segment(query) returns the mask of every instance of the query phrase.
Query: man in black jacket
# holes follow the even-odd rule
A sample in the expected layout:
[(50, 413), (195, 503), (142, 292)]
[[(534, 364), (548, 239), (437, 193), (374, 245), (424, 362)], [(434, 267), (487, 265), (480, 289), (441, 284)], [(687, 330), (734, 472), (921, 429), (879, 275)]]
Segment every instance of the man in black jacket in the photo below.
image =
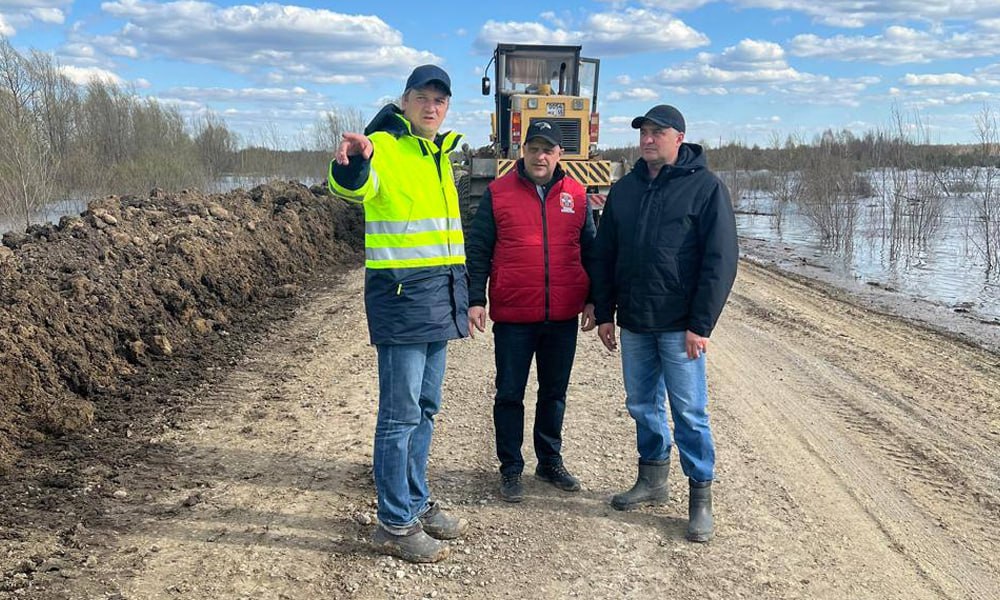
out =
[(677, 108), (660, 104), (632, 121), (632, 127), (639, 130), (641, 157), (631, 171), (611, 188), (597, 234), (597, 266), (594, 273), (595, 312), (599, 337), (609, 350), (617, 349), (614, 318), (621, 328), (622, 360), (627, 407), (636, 424), (639, 461), (637, 482), (630, 490), (613, 496), (611, 504), (622, 511), (644, 503), (666, 502), (671, 435), (666, 412), (667, 398), (674, 423), (674, 436), (682, 469), (690, 485), (688, 540), (705, 543), (713, 536), (711, 483), (714, 478), (715, 449), (708, 418), (705, 355), (711, 335), (735, 280), (738, 256), (736, 226), (728, 189), (707, 167), (702, 146), (684, 142), (686, 123)]

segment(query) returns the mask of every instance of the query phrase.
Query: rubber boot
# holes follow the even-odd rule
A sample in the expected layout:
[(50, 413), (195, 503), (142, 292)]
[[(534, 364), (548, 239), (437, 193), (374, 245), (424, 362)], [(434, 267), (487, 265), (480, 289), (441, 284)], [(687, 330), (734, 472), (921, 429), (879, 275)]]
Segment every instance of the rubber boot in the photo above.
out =
[(703, 482), (690, 481), (689, 510), (689, 521), (687, 535), (689, 541), (702, 543), (711, 540), (714, 534), (712, 508), (711, 481)]
[(629, 491), (613, 495), (611, 502), (612, 507), (618, 510), (629, 510), (641, 504), (662, 504), (668, 500), (668, 482), (669, 460), (661, 461), (640, 461), (638, 468), (638, 475), (636, 483)]

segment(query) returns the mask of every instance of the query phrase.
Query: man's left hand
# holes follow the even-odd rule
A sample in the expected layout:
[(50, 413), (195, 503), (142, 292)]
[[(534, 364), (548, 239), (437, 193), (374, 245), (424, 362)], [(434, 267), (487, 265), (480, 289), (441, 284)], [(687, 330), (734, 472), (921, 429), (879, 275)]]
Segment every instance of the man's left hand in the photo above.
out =
[(581, 331), (587, 332), (594, 329), (596, 325), (595, 309), (593, 304), (586, 304), (583, 311), (581, 322)]
[(690, 331), (687, 331), (685, 340), (687, 356), (692, 360), (700, 357), (702, 353), (706, 352), (709, 344), (709, 338), (700, 336)]

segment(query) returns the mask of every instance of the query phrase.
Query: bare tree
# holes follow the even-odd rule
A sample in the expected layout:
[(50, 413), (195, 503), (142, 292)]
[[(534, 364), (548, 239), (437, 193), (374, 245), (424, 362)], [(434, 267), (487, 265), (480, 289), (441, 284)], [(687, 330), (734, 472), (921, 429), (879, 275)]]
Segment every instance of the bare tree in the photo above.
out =
[(853, 250), (853, 238), (858, 216), (858, 201), (855, 169), (850, 161), (839, 153), (840, 147), (834, 143), (821, 143), (822, 152), (812, 153), (802, 174), (802, 186), (800, 202), (801, 213), (817, 230), (823, 242), (835, 248), (849, 252)]
[(974, 179), (979, 191), (975, 201), (975, 228), (977, 236), (973, 241), (986, 261), (987, 272), (991, 273), (1000, 266), (1000, 168), (997, 163), (1000, 159), (1000, 132), (997, 115), (990, 107), (985, 105), (976, 118), (976, 122), (979, 144), (978, 150), (981, 166), (974, 168)]
[(33, 214), (51, 200), (53, 188), (52, 174), (55, 170), (55, 160), (35, 111), (41, 94), (38, 83), (32, 76), (31, 65), (9, 43), (5, 38), (0, 38), (0, 140), (3, 140), (4, 151), (0, 156), (0, 208), (12, 216), (19, 211), (24, 220), (26, 227), (30, 225)]
[[(741, 140), (724, 146), (720, 146), (713, 154), (718, 174), (728, 188), (734, 206), (741, 206), (744, 199), (748, 196), (749, 170), (747, 164), (749, 156), (745, 145)], [(751, 205), (746, 208), (752, 212), (756, 208), (754, 204), (755, 198), (751, 197)]]
[(365, 127), (365, 118), (357, 108), (336, 108), (323, 114), (315, 125), (314, 130), (315, 137), (313, 145), (314, 149), (331, 153), (337, 148), (341, 141), (342, 134), (346, 132), (362, 132)]
[(770, 138), (770, 147), (775, 150), (771, 168), (772, 220), (777, 231), (781, 231), (787, 209), (791, 205), (800, 201), (803, 189), (801, 173), (796, 169), (797, 154), (802, 145), (800, 140), (790, 134), (783, 142), (778, 132), (773, 132)]
[(74, 125), (74, 114), (78, 111), (80, 100), (78, 87), (60, 72), (58, 65), (49, 54), (33, 50), (29, 63), (32, 76), (38, 85), (38, 95), (34, 110), (38, 117), (48, 145), (55, 157), (65, 156), (69, 151), (71, 140), (75, 134)]
[(236, 137), (228, 128), (223, 120), (213, 113), (209, 112), (195, 126), (195, 142), (201, 162), (206, 168), (210, 179), (215, 180), (233, 169), (236, 149)]
[(920, 247), (928, 243), (939, 229), (943, 221), (945, 200), (947, 193), (937, 176), (916, 152), (917, 147), (929, 145), (929, 134), (919, 114), (914, 114), (911, 121), (905, 120), (898, 106), (894, 105), (892, 111), (895, 134), (892, 165), (888, 170), (888, 181), (883, 181), (880, 188), (882, 205), (889, 208), (882, 213), (888, 220), (890, 258), (897, 256), (904, 246), (908, 248)]

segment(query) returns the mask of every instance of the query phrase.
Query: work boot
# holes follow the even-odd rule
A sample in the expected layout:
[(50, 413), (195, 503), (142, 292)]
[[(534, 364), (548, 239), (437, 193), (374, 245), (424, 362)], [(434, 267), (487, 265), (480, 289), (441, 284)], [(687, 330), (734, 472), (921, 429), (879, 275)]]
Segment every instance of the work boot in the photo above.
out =
[(524, 492), (520, 474), (501, 475), (500, 496), (503, 501), (514, 503), (518, 503), (524, 500)]
[(438, 562), (446, 558), (451, 553), (448, 545), (431, 537), (423, 531), (421, 524), (418, 522), (401, 534), (393, 534), (380, 525), (377, 528), (371, 541), (379, 553), (397, 557), (403, 560), (414, 563), (429, 563)]
[(662, 504), (668, 500), (668, 484), (669, 460), (661, 461), (639, 461), (637, 481), (630, 490), (614, 495), (611, 500), (612, 507), (618, 510), (629, 510), (641, 504)]
[(463, 518), (451, 516), (444, 512), (436, 502), (432, 502), (429, 509), (425, 513), (419, 517), (420, 522), (425, 533), (438, 540), (448, 540), (455, 539), (463, 535), (467, 531), (469, 524), (467, 520)]
[(536, 478), (550, 483), (561, 490), (569, 492), (575, 492), (580, 490), (581, 486), (578, 480), (568, 472), (561, 462), (550, 465), (544, 465), (540, 464), (536, 467), (535, 474)]
[(707, 542), (712, 539), (714, 533), (713, 528), (711, 481), (701, 482), (696, 482), (692, 480), (690, 484), (689, 507), (689, 521), (686, 539), (693, 542)]

